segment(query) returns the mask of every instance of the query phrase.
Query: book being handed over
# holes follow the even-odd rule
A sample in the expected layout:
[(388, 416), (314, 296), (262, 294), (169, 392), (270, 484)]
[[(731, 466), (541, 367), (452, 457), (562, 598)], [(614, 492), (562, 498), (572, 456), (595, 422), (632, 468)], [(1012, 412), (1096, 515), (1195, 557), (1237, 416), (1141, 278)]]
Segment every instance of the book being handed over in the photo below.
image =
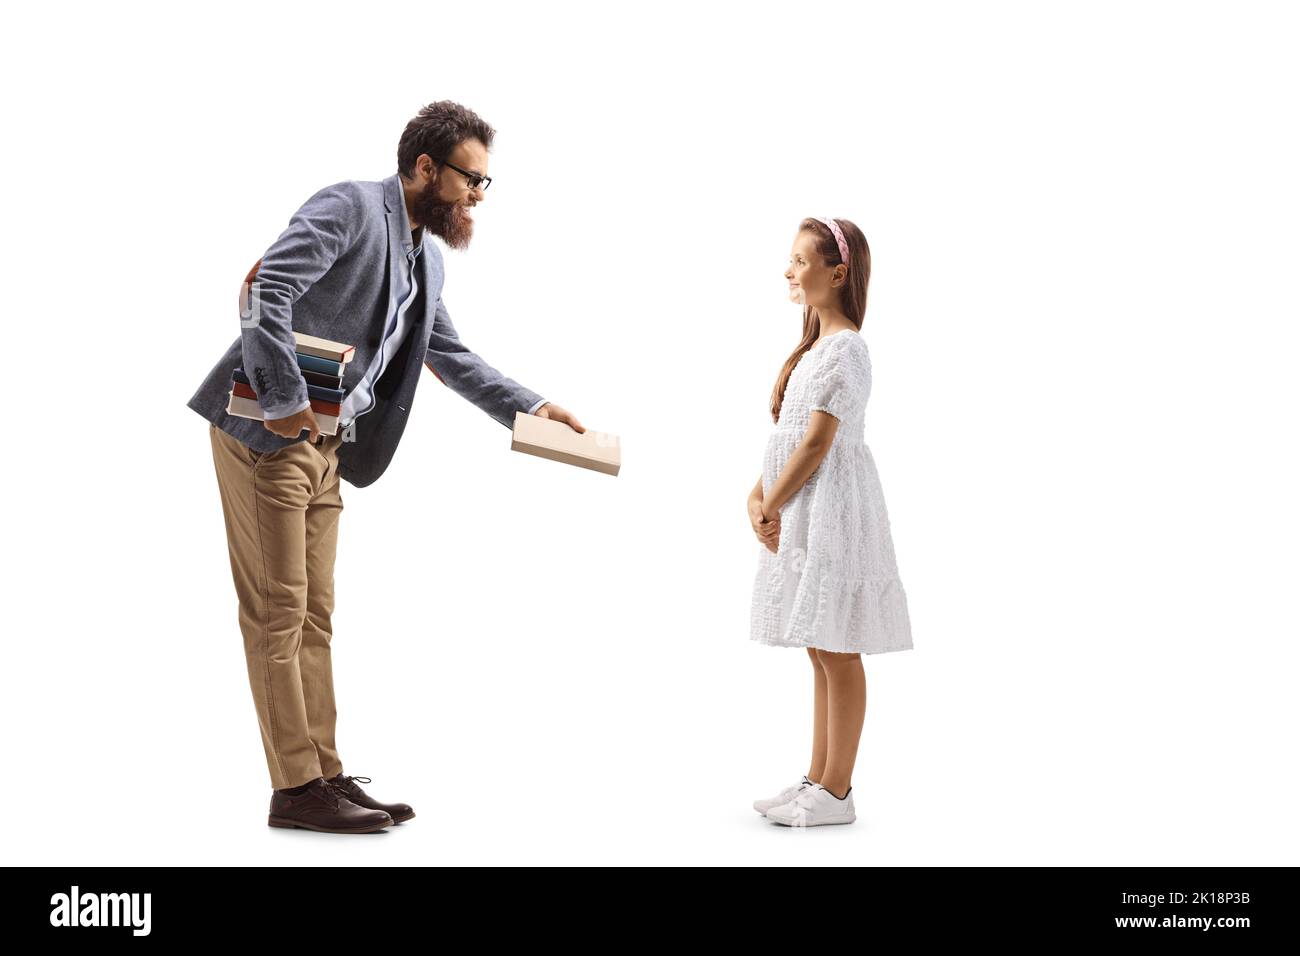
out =
[(621, 464), (621, 444), (618, 435), (589, 430), (580, 434), (567, 424), (518, 411), (515, 416), (512, 434), (511, 450), (614, 476), (618, 475)]

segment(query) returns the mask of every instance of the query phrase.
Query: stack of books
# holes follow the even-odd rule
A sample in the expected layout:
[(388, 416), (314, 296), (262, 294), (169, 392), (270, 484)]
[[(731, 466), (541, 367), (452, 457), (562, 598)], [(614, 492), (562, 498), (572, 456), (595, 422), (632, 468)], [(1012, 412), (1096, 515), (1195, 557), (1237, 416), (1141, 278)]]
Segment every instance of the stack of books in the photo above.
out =
[[(355, 357), (355, 347), (295, 331), (296, 355), (299, 368), (307, 384), (309, 400), (322, 434), (333, 435), (337, 433), (341, 408), (345, 394), (342, 383), (345, 365)], [(242, 367), (233, 370), (227, 414), (264, 421), (265, 416), (257, 400), (257, 382), (251, 380)]]

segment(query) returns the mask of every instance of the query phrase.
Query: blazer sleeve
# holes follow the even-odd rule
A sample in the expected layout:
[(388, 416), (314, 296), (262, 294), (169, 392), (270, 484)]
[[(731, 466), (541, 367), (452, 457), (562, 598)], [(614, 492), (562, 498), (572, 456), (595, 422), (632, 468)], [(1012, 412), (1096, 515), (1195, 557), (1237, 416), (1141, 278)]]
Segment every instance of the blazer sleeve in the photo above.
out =
[(251, 381), (264, 414), (269, 419), (286, 417), (309, 406), (306, 383), (296, 360), (296, 345), (291, 322), (293, 304), (344, 254), (361, 234), (364, 206), (359, 185), (349, 180), (323, 188), (308, 199), (292, 217), (288, 225), (245, 278), (240, 300), (243, 366)]
[(461, 342), (440, 294), (435, 305), (435, 316), (426, 351), (425, 363), (440, 381), (504, 426), (513, 429), (515, 411), (533, 412), (547, 401), (540, 395), (499, 372)]

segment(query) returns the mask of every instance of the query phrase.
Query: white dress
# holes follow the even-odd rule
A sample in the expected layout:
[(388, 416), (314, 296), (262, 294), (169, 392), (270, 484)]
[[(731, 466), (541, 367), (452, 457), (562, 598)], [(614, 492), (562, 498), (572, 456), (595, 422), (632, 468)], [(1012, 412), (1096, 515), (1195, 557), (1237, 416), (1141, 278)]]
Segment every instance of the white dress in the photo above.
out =
[(886, 507), (874, 460), (864, 438), (865, 409), (871, 386), (871, 365), (866, 341), (854, 330), (843, 330), (825, 337), (801, 357), (789, 377), (779, 417), (766, 446), (763, 468), (763, 492), (769, 491), (807, 430), (812, 410), (824, 410), (840, 420), (833, 443), (816, 471), (781, 509), (780, 539), (776, 554), (760, 543), (751, 614), (751, 639), (769, 645), (818, 648), (838, 652), (870, 654), (912, 649), (906, 594), (899, 577)]

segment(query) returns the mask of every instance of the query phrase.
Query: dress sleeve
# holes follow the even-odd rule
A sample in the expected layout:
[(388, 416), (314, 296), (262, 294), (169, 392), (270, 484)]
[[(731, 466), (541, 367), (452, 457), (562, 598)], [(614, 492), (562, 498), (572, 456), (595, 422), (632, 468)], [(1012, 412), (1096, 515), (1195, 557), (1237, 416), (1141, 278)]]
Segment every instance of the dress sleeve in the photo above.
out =
[[(870, 390), (870, 362), (865, 348), (862, 343), (846, 341), (833, 348), (816, 372), (811, 390), (811, 410), (820, 410), (828, 413), (841, 421), (845, 420), (864, 407)], [(854, 333), (840, 333), (848, 337)]]

